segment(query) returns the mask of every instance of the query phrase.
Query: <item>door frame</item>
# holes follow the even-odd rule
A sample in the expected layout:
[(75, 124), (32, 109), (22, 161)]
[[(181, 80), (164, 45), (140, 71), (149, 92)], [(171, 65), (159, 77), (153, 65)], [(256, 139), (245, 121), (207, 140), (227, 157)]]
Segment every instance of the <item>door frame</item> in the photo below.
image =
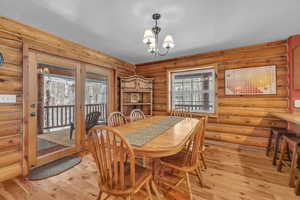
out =
[[(24, 177), (28, 174), (28, 170), (33, 166), (39, 165), (62, 157), (68, 155), (84, 150), (84, 145), (85, 123), (83, 123), (84, 117), (85, 91), (85, 71), (86, 67), (101, 72), (106, 71), (109, 75), (109, 86), (108, 91), (109, 95), (107, 111), (109, 113), (117, 109), (117, 77), (118, 75), (116, 67), (110, 67), (92, 64), (81, 61), (80, 57), (61, 56), (58, 49), (54, 48), (46, 49), (35, 45), (31, 40), (23, 39), (23, 118), (23, 129), (22, 152), (23, 160), (22, 158), (23, 172)], [(32, 108), (31, 105), (37, 103), (37, 93), (33, 96), (31, 90), (33, 89), (37, 92), (37, 84), (34, 84), (37, 79), (35, 75), (33, 81), (31, 78), (32, 74), (36, 74), (37, 64), (37, 60), (45, 60), (55, 65), (70, 66), (75, 68), (76, 72), (76, 112), (76, 120), (77, 124), (76, 133), (76, 143), (75, 147), (68, 148), (37, 158), (37, 150), (36, 145), (37, 137), (37, 131), (32, 131), (33, 128), (37, 129), (36, 125), (37, 123), (37, 118), (31, 118), (30, 113), (36, 112), (36, 109)], [(32, 119), (35, 123), (31, 123)]]
[[(26, 115), (28, 130), (28, 139), (27, 143), (28, 161), (29, 168), (38, 165), (78, 152), (80, 149), (80, 135), (82, 123), (81, 116), (80, 112), (82, 108), (80, 105), (80, 102), (82, 86), (79, 82), (81, 75), (81, 68), (80, 63), (72, 60), (51, 55), (47, 54), (37, 51), (33, 50), (29, 50), (28, 57), (28, 70), (24, 70), (24, 76), (27, 80), (26, 89), (27, 97), (26, 108), (27, 110)], [(37, 109), (38, 101), (37, 74), (37, 68), (38, 63), (43, 63), (52, 65), (63, 66), (74, 70), (75, 74), (75, 104), (74, 108), (75, 112), (75, 122), (76, 126), (75, 133), (76, 137), (75, 142), (75, 146), (62, 149), (45, 155), (39, 156), (37, 154)]]

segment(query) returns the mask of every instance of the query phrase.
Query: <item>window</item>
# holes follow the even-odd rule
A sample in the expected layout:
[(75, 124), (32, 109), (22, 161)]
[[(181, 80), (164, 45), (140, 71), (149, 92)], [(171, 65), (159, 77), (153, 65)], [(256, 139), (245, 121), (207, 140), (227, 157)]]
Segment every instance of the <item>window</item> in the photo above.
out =
[(196, 70), (183, 71), (175, 72), (171, 72), (170, 77), (171, 79), (170, 106), (171, 109), (183, 109), (191, 112), (204, 113), (215, 113), (215, 69), (198, 69)]

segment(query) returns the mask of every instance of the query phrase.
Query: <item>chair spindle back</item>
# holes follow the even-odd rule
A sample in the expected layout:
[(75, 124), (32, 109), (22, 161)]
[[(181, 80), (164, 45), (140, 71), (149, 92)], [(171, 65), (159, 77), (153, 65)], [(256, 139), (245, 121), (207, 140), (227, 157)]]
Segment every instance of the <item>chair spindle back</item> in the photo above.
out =
[[(89, 130), (88, 135), (89, 149), (92, 154), (97, 166), (100, 177), (99, 180), (99, 185), (102, 191), (113, 190), (123, 190), (129, 187), (134, 187), (135, 183), (135, 156), (133, 150), (131, 146), (121, 134), (116, 130), (111, 127), (99, 125)], [(129, 180), (125, 178), (125, 174), (130, 173), (130, 177)]]
[(202, 138), (204, 138), (204, 126), (205, 120), (204, 118), (200, 118), (199, 121), (196, 126), (193, 133), (187, 142), (187, 146), (186, 144), (185, 149), (186, 152), (191, 152), (186, 157), (185, 161), (185, 165), (192, 167), (196, 167), (197, 165), (199, 153), (199, 149), (202, 148), (203, 145)]
[(175, 109), (171, 110), (171, 111), (170, 115), (173, 116), (183, 117), (188, 118), (192, 118), (192, 116), (191, 112), (189, 112), (184, 109)]
[(108, 118), (108, 126), (110, 126), (114, 127), (123, 125), (127, 123), (127, 120), (124, 114), (120, 112), (114, 112), (110, 113), (110, 114)]
[(144, 119), (146, 118), (143, 112), (139, 109), (133, 109), (130, 114), (130, 118), (131, 122)]

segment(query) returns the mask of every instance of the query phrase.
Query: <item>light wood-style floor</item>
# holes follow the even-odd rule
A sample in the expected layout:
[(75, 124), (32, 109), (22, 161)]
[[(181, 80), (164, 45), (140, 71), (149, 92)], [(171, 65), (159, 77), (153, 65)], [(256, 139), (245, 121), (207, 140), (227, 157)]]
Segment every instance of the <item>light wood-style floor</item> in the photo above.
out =
[[(210, 143), (206, 155), (208, 165), (208, 169), (203, 173), (205, 185), (207, 185), (203, 188), (199, 187), (195, 176), (191, 178), (194, 197), (197, 200), (296, 200), (300, 198), (294, 195), (293, 189), (288, 187), (288, 174), (286, 170), (284, 173), (278, 173), (275, 168), (271, 164), (271, 160), (264, 155), (264, 150), (232, 145), (226, 145), (218, 143)], [(60, 175), (45, 180), (32, 182), (26, 181), (21, 181), (24, 185), (32, 194), (30, 199), (35, 200), (95, 200), (98, 194), (96, 169), (91, 156), (86, 156), (81, 164), (70, 170)], [(2, 196), (7, 194), (8, 200), (23, 200), (25, 195), (21, 188), (12, 181), (7, 181), (0, 188), (0, 200), (6, 199)], [(183, 199), (184, 195), (179, 194), (171, 191), (167, 198), (176, 200)], [(135, 198), (139, 200), (144, 198)]]

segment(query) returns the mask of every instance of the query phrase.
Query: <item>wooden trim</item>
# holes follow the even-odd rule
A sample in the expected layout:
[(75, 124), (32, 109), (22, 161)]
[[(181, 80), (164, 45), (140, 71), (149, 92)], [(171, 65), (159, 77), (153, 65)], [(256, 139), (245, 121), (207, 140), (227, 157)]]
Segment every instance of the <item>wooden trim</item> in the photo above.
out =
[(214, 69), (215, 71), (215, 106), (214, 104), (215, 112), (213, 113), (192, 113), (193, 116), (200, 117), (204, 115), (208, 115), (210, 117), (217, 117), (218, 115), (218, 76), (217, 78), (218, 72), (218, 64), (211, 64), (209, 65), (204, 65), (186, 68), (180, 67), (182, 68), (171, 69), (167, 69), (166, 76), (167, 74), (167, 113), (170, 113), (171, 111), (171, 97), (170, 92), (171, 94), (171, 87), (170, 89), (171, 83), (171, 73), (177, 72), (181, 72), (192, 71), (200, 69), (200, 70), (207, 69)]
[(74, 70), (76, 70), (76, 68), (80, 68), (80, 63), (76, 61), (74, 61), (70, 59), (64, 58), (57, 56), (52, 55), (45, 53), (33, 50), (30, 51), (34, 53), (35, 53), (37, 62), (41, 62), (45, 64), (55, 65), (57, 66), (61, 66), (73, 69)]
[(65, 148), (55, 152), (48, 154), (44, 156), (40, 156), (38, 160), (37, 161), (36, 165), (39, 165), (44, 164), (51, 161), (56, 160), (65, 156), (71, 155), (77, 152), (76, 147), (68, 147), (70, 148)]
[(82, 67), (79, 62), (75, 70), (76, 71), (75, 82), (76, 89), (75, 92), (75, 123), (76, 121), (75, 128), (75, 147), (76, 151), (80, 151), (81, 149), (81, 139), (84, 133), (82, 128), (83, 122), (83, 114), (82, 97), (84, 97), (83, 93), (83, 89), (82, 82), (85, 80), (82, 80)]
[[(37, 122), (37, 116), (30, 116), (30, 113), (37, 113), (37, 108), (36, 110), (37, 102), (37, 83), (36, 71), (37, 67), (36, 65), (37, 61), (36, 58), (36, 54), (32, 52), (29, 52), (29, 69), (24, 71), (29, 73), (24, 75), (28, 82), (27, 87), (28, 94), (26, 95), (27, 101), (27, 106), (24, 108), (27, 109), (26, 113), (26, 117), (27, 123), (25, 126), (27, 125), (28, 130), (28, 139), (27, 137), (28, 145), (28, 159), (29, 167), (36, 165), (37, 161), (37, 140), (36, 136), (37, 128), (36, 126)], [(35, 105), (36, 106), (31, 106), (31, 105)]]
[(28, 96), (29, 96), (28, 92), (29, 88), (29, 76), (28, 78), (29, 70), (29, 48), (27, 44), (28, 43), (23, 43), (23, 49), (22, 54), (23, 58), (23, 128), (22, 147), (22, 172), (23, 176), (27, 175), (29, 171), (28, 170), (29, 166), (28, 165), (28, 150), (29, 126), (28, 128), (29, 107)]
[(80, 79), (81, 89), (81, 95), (82, 93), (79, 103), (80, 101), (80, 109), (79, 113), (76, 113), (80, 116), (80, 120), (79, 120), (81, 123), (80, 138), (78, 138), (79, 142), (79, 147), (81, 148), (77, 148), (77, 151), (81, 150), (79, 149), (83, 150), (85, 145), (85, 141), (86, 137), (85, 136), (86, 132), (85, 121), (85, 90), (86, 74), (86, 69), (87, 67), (85, 63), (81, 63), (80, 72), (81, 70), (81, 77), (85, 77)]

